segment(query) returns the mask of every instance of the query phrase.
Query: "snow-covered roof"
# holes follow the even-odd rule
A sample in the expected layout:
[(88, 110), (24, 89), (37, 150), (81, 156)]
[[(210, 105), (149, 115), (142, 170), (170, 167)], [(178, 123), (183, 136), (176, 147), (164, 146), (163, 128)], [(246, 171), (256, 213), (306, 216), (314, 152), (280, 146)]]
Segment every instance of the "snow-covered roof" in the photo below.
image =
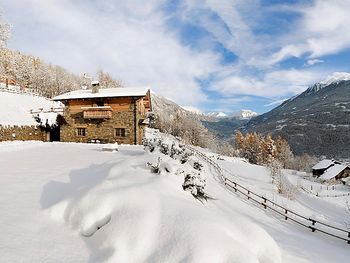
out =
[(51, 99), (55, 101), (74, 99), (96, 98), (115, 97), (141, 97), (145, 96), (148, 90), (150, 90), (150, 87), (127, 87), (123, 88), (111, 88), (99, 89), (99, 92), (93, 94), (91, 89), (83, 90), (77, 90), (62, 94)]
[(325, 159), (321, 161), (312, 167), (313, 170), (325, 169), (334, 164), (335, 163), (334, 160)]
[(347, 167), (346, 165), (339, 164), (335, 164), (326, 170), (325, 173), (320, 176), (320, 179), (325, 180), (329, 180), (335, 177)]
[(4, 91), (0, 91), (0, 125), (5, 126), (11, 126), (18, 125), (16, 126), (34, 125), (38, 125), (31, 112), (32, 109), (38, 113), (41, 111), (37, 109), (43, 109), (42, 111), (48, 111), (52, 108), (59, 108), (63, 106), (58, 102), (54, 102), (42, 97), (23, 93), (23, 94)]

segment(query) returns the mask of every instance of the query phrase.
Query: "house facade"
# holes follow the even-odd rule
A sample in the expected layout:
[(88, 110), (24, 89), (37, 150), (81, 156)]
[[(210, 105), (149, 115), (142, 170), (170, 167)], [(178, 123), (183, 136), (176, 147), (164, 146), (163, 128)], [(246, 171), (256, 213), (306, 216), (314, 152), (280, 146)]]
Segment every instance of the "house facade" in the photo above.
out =
[(92, 89), (72, 91), (53, 98), (54, 101), (61, 101), (65, 106), (62, 119), (54, 135), (57, 141), (68, 142), (100, 142), (124, 144), (141, 144), (144, 134), (144, 130), (147, 125), (146, 118), (147, 112), (151, 111), (151, 102), (150, 89), (146, 87), (140, 88), (117, 88), (99, 89), (98, 83), (93, 83)]

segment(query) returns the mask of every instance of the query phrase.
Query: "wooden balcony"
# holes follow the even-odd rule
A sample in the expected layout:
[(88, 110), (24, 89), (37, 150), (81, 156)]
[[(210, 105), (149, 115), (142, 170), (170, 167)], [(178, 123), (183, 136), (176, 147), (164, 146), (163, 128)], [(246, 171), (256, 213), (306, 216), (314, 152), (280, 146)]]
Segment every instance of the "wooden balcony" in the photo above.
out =
[(83, 111), (83, 115), (84, 119), (108, 119), (112, 118), (112, 110), (110, 106), (99, 106), (95, 107), (81, 107), (81, 108)]

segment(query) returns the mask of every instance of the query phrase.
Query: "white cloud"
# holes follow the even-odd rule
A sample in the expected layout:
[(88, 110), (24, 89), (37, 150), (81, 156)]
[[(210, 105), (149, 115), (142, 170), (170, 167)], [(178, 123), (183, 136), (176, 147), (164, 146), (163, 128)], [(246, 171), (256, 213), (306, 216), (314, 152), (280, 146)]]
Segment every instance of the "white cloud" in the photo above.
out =
[[(166, 15), (160, 9), (163, 1), (152, 0), (141, 4), (137, 1), (85, 1), (60, 1), (16, 0), (4, 5), (10, 19), (15, 19), (17, 25), (27, 24), (25, 28), (15, 28), (13, 33), (17, 35), (15, 47), (24, 52), (42, 57), (47, 61), (60, 65), (80, 73), (87, 71), (92, 75), (98, 68), (102, 68), (112, 73), (116, 77), (123, 79), (127, 85), (150, 85), (154, 90), (183, 104), (195, 105), (207, 99), (195, 80), (207, 77), (210, 73), (220, 69), (219, 56), (210, 51), (198, 53), (183, 45), (175, 34), (169, 31), (166, 25)], [(32, 32), (30, 36), (26, 33), (20, 37), (23, 31)], [(15, 12), (21, 12), (20, 16)], [(29, 42), (25, 46), (23, 42)]]
[(303, 16), (295, 25), (293, 32), (288, 32), (288, 35), (284, 36), (284, 44), (279, 51), (271, 55), (269, 62), (271, 65), (290, 57), (299, 57), (303, 55), (308, 55), (311, 59), (334, 54), (345, 49), (350, 48), (350, 32), (349, 28), (350, 20), (349, 12), (350, 8), (350, 1), (338, 0), (327, 1), (321, 0), (315, 0), (311, 5), (305, 6), (301, 6), (297, 9), (293, 9)]
[(234, 75), (218, 81), (212, 85), (212, 89), (227, 97), (240, 94), (252, 95), (270, 98), (288, 96), (293, 95), (301, 92), (307, 88), (308, 86), (313, 84), (319, 80), (324, 76), (323, 72), (307, 70), (289, 69), (291, 70), (280, 70), (272, 71), (266, 74), (260, 79), (247, 76), (238, 76)]
[(264, 105), (266, 107), (277, 106), (281, 104), (287, 100), (289, 99), (287, 98), (283, 98), (285, 99), (276, 100)]
[[(290, 57), (303, 57), (308, 54), (307, 64), (312, 65), (323, 62), (322, 55), (332, 54), (350, 46), (350, 36), (348, 28), (350, 17), (346, 14), (350, 7), (350, 1), (335, 0), (331, 1), (315, 0), (312, 4), (301, 6), (285, 5), (278, 11), (298, 12), (302, 16), (284, 33), (259, 35), (252, 29), (264, 14), (259, 14), (260, 0), (187, 0), (176, 14), (165, 13), (162, 9), (166, 1), (158, 0), (142, 1), (133, 0), (123, 1), (101, 0), (78, 0), (74, 1), (62, 0), (43, 1), (39, 0), (14, 0), (3, 3), (6, 21), (15, 24), (13, 41), (9, 45), (26, 53), (39, 56), (52, 63), (61, 65), (78, 73), (87, 72), (92, 74), (101, 67), (116, 77), (124, 80), (127, 85), (151, 85), (156, 92), (172, 99), (183, 105), (199, 106), (204, 102), (210, 104), (211, 100), (197, 83), (198, 79), (214, 78), (208, 88), (218, 92), (229, 100), (236, 95), (251, 95), (275, 98), (297, 93), (324, 77), (326, 72), (307, 69), (281, 69), (280, 62)], [(200, 26), (209, 32), (213, 39), (238, 56), (237, 62), (230, 66), (220, 65), (220, 54), (209, 46), (196, 51), (182, 43), (177, 31), (172, 31), (167, 25), (169, 17), (175, 15), (187, 22)], [(239, 103), (239, 99), (234, 100)]]
[(319, 63), (323, 63), (325, 61), (318, 59), (310, 59), (306, 61), (307, 65), (314, 65)]

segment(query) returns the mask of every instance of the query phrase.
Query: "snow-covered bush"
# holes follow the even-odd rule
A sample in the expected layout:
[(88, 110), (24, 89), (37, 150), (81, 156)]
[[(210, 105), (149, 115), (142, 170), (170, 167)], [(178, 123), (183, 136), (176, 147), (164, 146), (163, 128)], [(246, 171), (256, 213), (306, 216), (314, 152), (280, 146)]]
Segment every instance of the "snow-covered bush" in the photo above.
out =
[(197, 161), (195, 161), (193, 165), (193, 168), (199, 171), (201, 171), (203, 167), (203, 165)]
[[(205, 194), (204, 189), (206, 184), (205, 179), (201, 176), (201, 172), (204, 166), (194, 157), (192, 152), (186, 148), (186, 147), (179, 139), (174, 137), (175, 136), (161, 134), (156, 130), (152, 129), (148, 129), (148, 136), (144, 137), (143, 144), (145, 149), (151, 152), (156, 152), (158, 151), (163, 154), (168, 156), (173, 159), (179, 161), (182, 167), (176, 171), (176, 175), (183, 175), (184, 177), (183, 189), (190, 192), (195, 198), (202, 200), (202, 199), (207, 200), (209, 196)], [(167, 172), (171, 172), (172, 168), (167, 165), (167, 162), (161, 163), (161, 159), (158, 157), (158, 162), (152, 163), (148, 162), (147, 165), (151, 168), (151, 172), (159, 174), (164, 170)]]
[(58, 114), (55, 112), (40, 112), (34, 116), (34, 118), (39, 124), (39, 126), (45, 129), (49, 129), (54, 128), (57, 126), (57, 120)]
[(207, 195), (205, 194), (204, 189), (206, 185), (206, 182), (204, 178), (201, 178), (200, 174), (201, 173), (192, 171), (192, 172), (186, 174), (185, 178), (184, 179), (183, 188), (185, 191), (189, 191), (193, 196), (199, 199), (207, 199)]
[(161, 158), (159, 157), (157, 161), (158, 162), (153, 163), (149, 162), (147, 162), (147, 166), (150, 167), (152, 173), (154, 173), (159, 174), (161, 170), (160, 169)]

